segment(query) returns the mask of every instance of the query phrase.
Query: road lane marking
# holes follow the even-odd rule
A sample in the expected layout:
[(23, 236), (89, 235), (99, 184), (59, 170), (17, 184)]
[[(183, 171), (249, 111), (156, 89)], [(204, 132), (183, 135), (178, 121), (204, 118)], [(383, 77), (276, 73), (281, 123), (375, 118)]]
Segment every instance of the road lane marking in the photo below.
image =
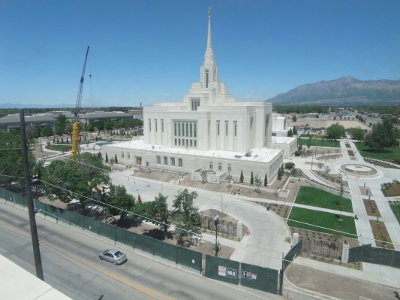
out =
[[(110, 277), (131, 287), (141, 293), (145, 295), (150, 299), (158, 299), (173, 300), (175, 299), (140, 284), (131, 281), (121, 276), (108, 272), (105, 270), (87, 262), (64, 251), (42, 240), (38, 243), (52, 249), (86, 266)], [(26, 237), (30, 238), (30, 235), (20, 229), (13, 226), (1, 220), (0, 219), (0, 224), (10, 230), (14, 232), (22, 235)]]

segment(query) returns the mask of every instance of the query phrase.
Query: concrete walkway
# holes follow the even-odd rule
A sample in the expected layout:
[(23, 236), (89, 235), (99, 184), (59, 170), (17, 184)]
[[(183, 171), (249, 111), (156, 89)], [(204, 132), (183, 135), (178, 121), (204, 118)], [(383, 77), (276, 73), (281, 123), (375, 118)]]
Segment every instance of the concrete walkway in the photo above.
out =
[[(280, 269), (282, 253), (286, 253), (290, 250), (291, 244), (284, 239), (291, 237), (290, 230), (285, 221), (271, 211), (262, 208), (257, 204), (251, 201), (246, 201), (243, 196), (233, 195), (188, 187), (189, 192), (197, 192), (198, 196), (195, 201), (200, 210), (214, 209), (225, 213), (244, 223), (249, 229), (250, 235), (245, 236), (239, 244), (235, 244), (235, 250), (230, 259), (242, 262), (276, 269)], [(114, 184), (124, 185), (129, 193), (135, 196), (140, 195), (142, 201), (153, 201), (156, 196), (161, 192), (164, 196), (168, 196), (167, 200), (169, 207), (172, 207), (172, 203), (176, 195), (183, 187), (178, 184), (178, 180), (174, 180), (170, 182), (164, 182), (130, 176), (133, 170), (126, 170), (121, 172), (111, 172), (111, 178)], [(228, 240), (226, 245), (230, 245), (232, 241)], [(223, 241), (221, 238), (221, 246), (224, 246)]]

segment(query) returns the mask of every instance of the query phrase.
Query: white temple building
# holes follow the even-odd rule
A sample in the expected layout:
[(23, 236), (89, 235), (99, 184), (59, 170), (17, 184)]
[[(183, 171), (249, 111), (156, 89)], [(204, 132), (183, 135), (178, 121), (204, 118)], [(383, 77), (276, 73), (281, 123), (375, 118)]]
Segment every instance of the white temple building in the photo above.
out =
[[(143, 113), (144, 133), (144, 139), (102, 146), (102, 156), (113, 157), (117, 155), (119, 163), (133, 166), (139, 169), (171, 171), (182, 173), (189, 173), (193, 179), (201, 180), (200, 171), (207, 170), (207, 178), (208, 182), (220, 183), (228, 175), (232, 176), (234, 180), (238, 179), (242, 171), (246, 182), (250, 180), (251, 172), (263, 178), (267, 174), (269, 183), (277, 176), (277, 172), (283, 161), (284, 150), (286, 156), (287, 141), (274, 142), (274, 149), (271, 148), (272, 129), (272, 104), (264, 101), (256, 102), (236, 102), (234, 95), (228, 93), (226, 84), (219, 81), (217, 68), (212, 47), (211, 24), (209, 14), (207, 44), (204, 61), (200, 69), (200, 82), (194, 82), (182, 102), (156, 103), (151, 107), (144, 107)], [(289, 145), (294, 142), (297, 146), (296, 138), (291, 138)]]

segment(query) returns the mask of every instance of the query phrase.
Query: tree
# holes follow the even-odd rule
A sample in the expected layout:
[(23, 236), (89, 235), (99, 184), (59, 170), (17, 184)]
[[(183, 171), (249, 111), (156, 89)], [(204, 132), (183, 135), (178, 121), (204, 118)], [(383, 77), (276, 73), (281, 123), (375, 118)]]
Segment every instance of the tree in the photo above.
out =
[(66, 115), (62, 114), (59, 114), (55, 128), (55, 132), (56, 134), (61, 136), (62, 135), (65, 133), (65, 127), (67, 120), (67, 119)]
[(240, 179), (240, 183), (243, 183), (244, 179), (243, 172), (241, 169)]
[(115, 163), (118, 164), (118, 159), (116, 153), (115, 156)]
[(104, 198), (104, 202), (110, 205), (106, 207), (107, 213), (112, 216), (119, 215), (123, 218), (128, 215), (129, 212), (133, 212), (135, 207), (135, 197), (127, 193), (125, 186), (119, 185), (110, 184), (110, 188), (109, 192), (105, 194)]
[(107, 164), (109, 160), (108, 158), (108, 154), (106, 152), (106, 156), (105, 161)]
[(259, 191), (259, 189), (262, 183), (262, 181), (261, 176), (260, 178), (257, 174), (254, 179), (255, 184), (256, 188), (256, 191)]
[(364, 140), (364, 131), (359, 127), (357, 128), (349, 128), (348, 131), (354, 140), (360, 141)]
[(40, 131), (41, 136), (52, 136), (53, 134), (53, 129), (49, 126), (47, 125), (41, 128), (41, 133)]
[(203, 169), (200, 174), (202, 179), (202, 182), (203, 184), (207, 182), (207, 172)]
[(295, 122), (297, 122), (297, 116), (295, 115), (292, 116), (292, 121)]
[[(4, 131), (0, 131), (0, 147), (1, 151), (0, 168), (0, 183), (8, 184), (9, 188), (11, 188), (11, 182), (18, 182), (22, 184), (24, 183), (24, 169), (23, 158), (21, 154), (21, 142), (22, 144), (21, 134), (19, 130), (13, 130), (9, 132)], [(28, 163), (32, 175), (32, 170), (35, 165), (35, 159), (32, 153), (32, 151), (28, 151)], [(33, 142), (28, 140), (27, 143)]]
[(105, 129), (107, 130), (111, 130), (113, 125), (112, 121), (110, 119), (106, 121), (104, 125), (105, 125)]
[(102, 160), (102, 155), (100, 151), (99, 151), (97, 155), (98, 158)]
[(93, 123), (91, 121), (87, 126), (87, 131), (93, 132), (95, 127)]
[(267, 174), (265, 174), (264, 181), (264, 186), (267, 187), (268, 183), (268, 179)]
[(102, 164), (101, 160), (97, 156), (90, 153), (77, 154), (74, 160), (55, 160), (50, 163), (43, 175), (44, 186), (43, 187), (47, 197), (51, 200), (59, 199), (61, 201), (67, 203), (73, 199), (77, 199), (82, 202), (86, 201), (87, 197), (91, 197), (92, 189), (97, 187), (100, 184), (109, 184), (110, 180), (109, 173), (110, 169)]
[(307, 141), (307, 148), (309, 149), (311, 146), (312, 140), (311, 142), (312, 138), (311, 136), (310, 136)]
[(296, 126), (294, 126), (293, 129), (293, 135), (297, 135), (298, 134)]
[(164, 239), (167, 232), (168, 226), (167, 222), (168, 222), (169, 213), (168, 210), (167, 197), (162, 195), (160, 192), (157, 197), (155, 197), (154, 201), (148, 202), (147, 203), (147, 207), (146, 211), (149, 217), (158, 222), (155, 222), (151, 221), (156, 224), (162, 223), (161, 224), (163, 225), (164, 233)]
[[(194, 201), (198, 196), (196, 192), (189, 192), (186, 188), (182, 191), (178, 192), (174, 201), (173, 202), (173, 210), (172, 217), (177, 226), (181, 228), (185, 231), (192, 230), (197, 230), (201, 223), (201, 218), (199, 213), (199, 209), (194, 205)], [(181, 234), (184, 233), (180, 230), (177, 231)]]
[(338, 123), (334, 124), (332, 124), (332, 125), (328, 127), (326, 131), (328, 138), (334, 139), (335, 141), (343, 136), (345, 136), (345, 130), (343, 126)]
[(289, 162), (285, 163), (285, 168), (290, 170), (294, 168), (293, 167), (296, 165), (292, 162)]
[(254, 184), (254, 180), (253, 171), (251, 171), (251, 173), (250, 184), (253, 185)]
[(105, 129), (105, 125), (104, 122), (100, 121), (99, 121), (95, 123), (96, 128), (99, 130), (103, 130)]
[(393, 146), (396, 140), (396, 132), (394, 128), (393, 121), (388, 118), (383, 118), (382, 123), (377, 123), (372, 126), (372, 132), (366, 135), (364, 141), (365, 145), (373, 149), (379, 149), (381, 150), (385, 148)]
[(287, 132), (287, 137), (293, 137), (293, 133), (292, 129), (289, 129), (288, 134)]

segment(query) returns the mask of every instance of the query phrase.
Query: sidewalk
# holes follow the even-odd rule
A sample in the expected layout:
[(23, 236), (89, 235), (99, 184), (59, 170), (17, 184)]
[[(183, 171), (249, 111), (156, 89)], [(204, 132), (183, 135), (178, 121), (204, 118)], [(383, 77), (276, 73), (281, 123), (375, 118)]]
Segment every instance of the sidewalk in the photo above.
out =
[[(394, 291), (400, 292), (400, 284), (399, 269), (374, 264), (362, 263), (363, 271), (342, 266), (335, 265), (301, 257), (297, 257), (294, 262), (286, 269), (285, 274), (284, 290), (291, 291), (296, 291), (310, 296), (316, 299), (350, 299), (359, 300), (361, 295), (367, 299), (394, 299)], [(302, 298), (292, 296), (291, 299), (300, 299)]]

